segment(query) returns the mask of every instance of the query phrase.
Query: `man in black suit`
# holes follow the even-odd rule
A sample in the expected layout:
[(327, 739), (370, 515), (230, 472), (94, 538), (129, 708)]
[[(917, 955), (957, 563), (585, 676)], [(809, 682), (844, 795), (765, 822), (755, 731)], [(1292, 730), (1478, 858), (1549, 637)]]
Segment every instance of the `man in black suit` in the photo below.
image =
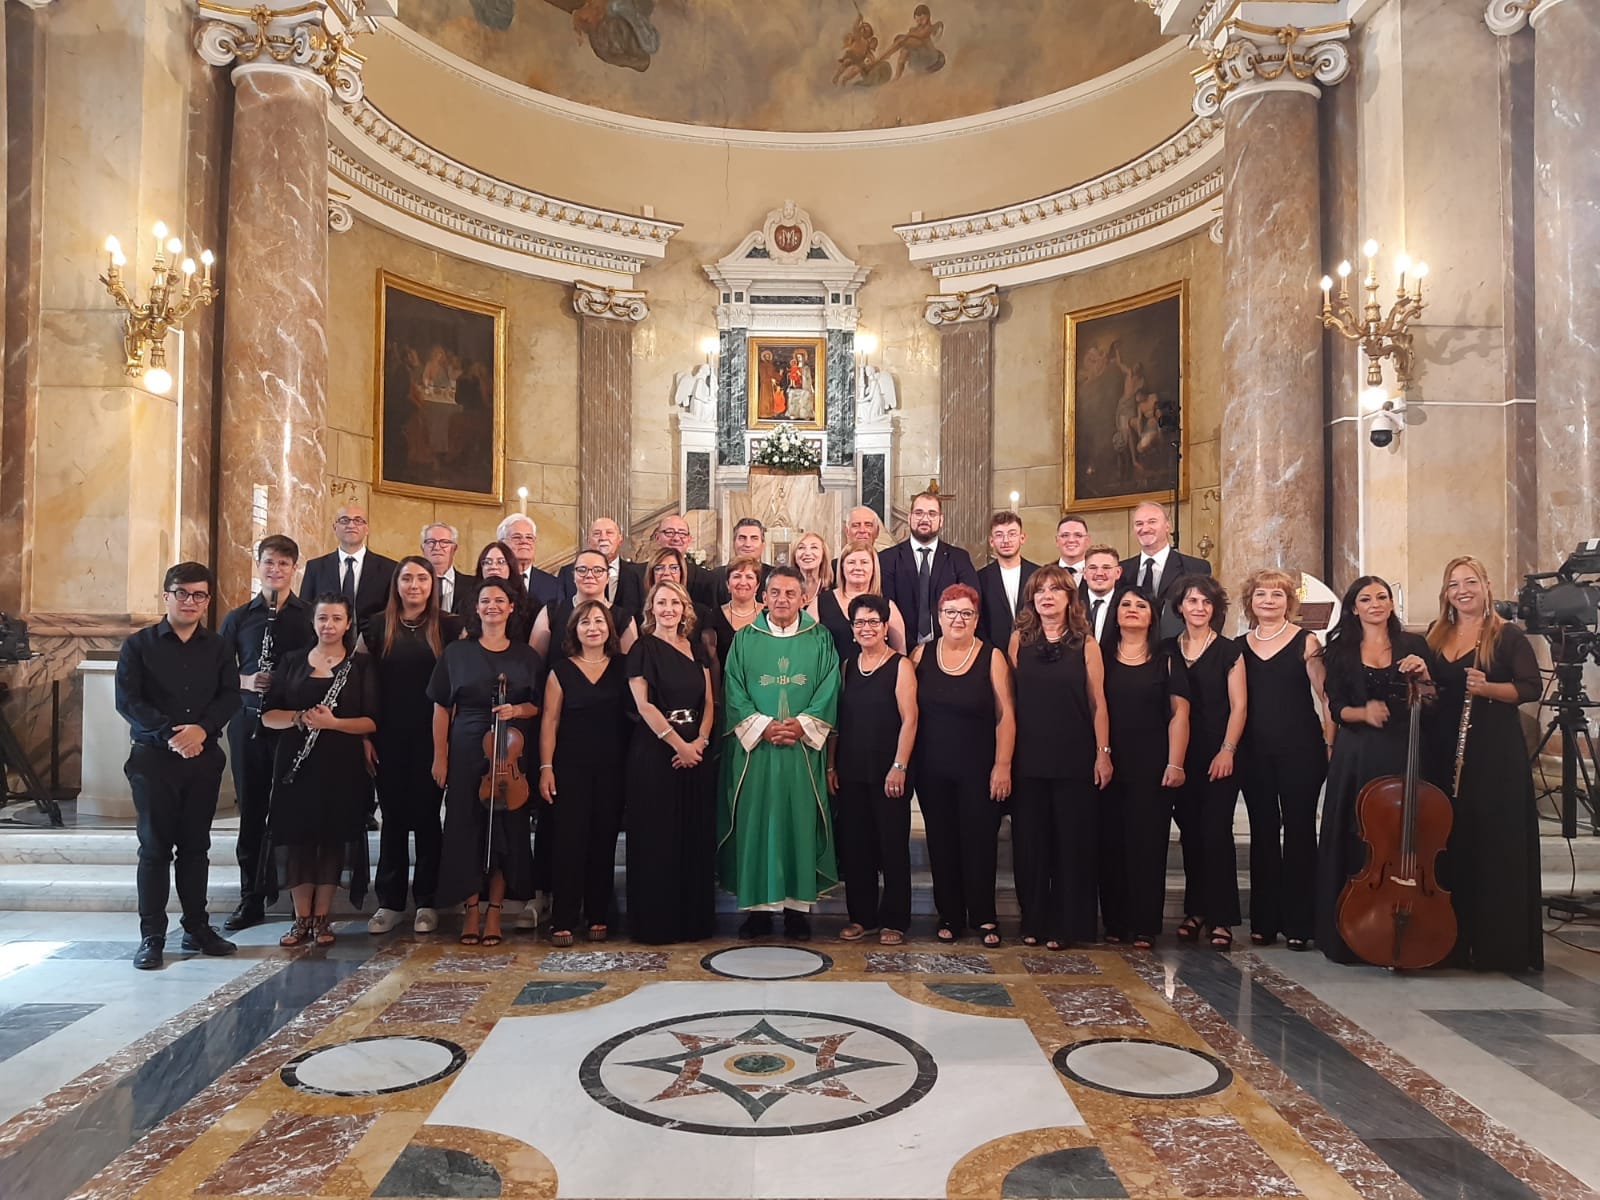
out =
[(1023, 587), (1038, 565), (1023, 558), (1020, 554), (1026, 539), (1020, 517), (1013, 511), (1000, 511), (992, 515), (989, 541), (994, 559), (978, 571), (980, 600), (979, 637), (1004, 651), (1008, 648), (1014, 620), (1020, 604)]
[(526, 515), (518, 513), (504, 518), (497, 527), (496, 538), (510, 547), (516, 559), (515, 569), (522, 575), (532, 610), (537, 610), (556, 601), (561, 594), (561, 584), (555, 576), (534, 566), (538, 533), (536, 523)]
[(1116, 603), (1123, 589), (1119, 585), (1121, 567), (1116, 549), (1108, 545), (1098, 544), (1088, 548), (1083, 565), (1084, 580), (1079, 590), (1092, 634), (1103, 650), (1107, 648), (1116, 626)]
[[(709, 605), (713, 603), (714, 591), (712, 574), (688, 557), (693, 535), (687, 521), (681, 514), (671, 513), (662, 518), (653, 533), (653, 542), (658, 549), (674, 549), (683, 555), (686, 569), (685, 586), (694, 602)], [(644, 593), (648, 594), (650, 581), (647, 577), (648, 563), (634, 563)]]
[(1081, 585), (1083, 581), (1083, 568), (1090, 540), (1089, 528), (1085, 519), (1075, 514), (1068, 513), (1061, 516), (1057, 522), (1056, 542), (1059, 554), (1058, 565), (1070, 572), (1075, 584)]
[(423, 527), (421, 534), (421, 552), (433, 566), (441, 611), (459, 616), (467, 612), (474, 602), (478, 580), (476, 576), (457, 571), (454, 562), (459, 546), (459, 534), (456, 527), (442, 523), (434, 523)]
[(318, 596), (328, 593), (339, 593), (349, 597), (355, 609), (358, 628), (364, 629), (373, 615), (384, 611), (397, 562), (369, 549), (367, 542), (369, 526), (367, 514), (360, 504), (350, 503), (339, 507), (333, 524), (339, 549), (307, 561), (300, 591), (302, 597), (313, 610)]
[(883, 595), (899, 606), (906, 624), (908, 644), (919, 644), (932, 640), (938, 629), (936, 609), (942, 592), (956, 582), (978, 589), (979, 578), (967, 550), (944, 543), (939, 535), (943, 522), (941, 497), (936, 493), (923, 492), (913, 497), (910, 518), (910, 538), (879, 553)]
[[(645, 591), (642, 580), (643, 572), (640, 565), (621, 558), (622, 535), (619, 524), (609, 516), (594, 519), (590, 527), (585, 548), (599, 552), (606, 558), (608, 570), (606, 594), (611, 603), (619, 627), (626, 624), (625, 616), (642, 617)], [(577, 594), (572, 563), (562, 566), (558, 576), (561, 596), (570, 597)]]
[[(747, 516), (739, 519), (735, 525), (733, 533), (733, 547), (730, 562), (742, 558), (752, 558), (761, 564), (759, 569), (756, 599), (760, 603), (770, 566), (764, 561), (765, 547), (765, 527), (759, 519)], [(710, 572), (713, 596), (711, 602), (723, 606), (731, 601), (727, 586), (728, 565), (724, 564)]]
[(1170, 602), (1178, 580), (1188, 574), (1211, 575), (1210, 565), (1204, 560), (1182, 554), (1171, 546), (1171, 525), (1163, 505), (1146, 501), (1133, 510), (1134, 531), (1142, 552), (1120, 562), (1122, 584), (1139, 586), (1155, 598), (1158, 610), (1159, 632), (1163, 638), (1176, 636), (1183, 628), (1182, 617), (1171, 610)]

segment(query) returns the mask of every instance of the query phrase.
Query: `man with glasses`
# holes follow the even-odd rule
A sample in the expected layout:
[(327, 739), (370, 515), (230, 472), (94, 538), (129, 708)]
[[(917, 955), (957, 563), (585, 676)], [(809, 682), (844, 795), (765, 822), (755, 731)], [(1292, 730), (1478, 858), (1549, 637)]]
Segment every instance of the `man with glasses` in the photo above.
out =
[[(687, 557), (693, 540), (688, 521), (681, 515), (673, 513), (663, 517), (654, 531), (653, 540), (657, 547), (674, 549), (683, 554), (687, 572), (684, 585), (695, 603), (709, 606), (715, 601), (712, 574)], [(650, 582), (646, 577), (648, 563), (635, 563), (643, 591), (648, 594)]]
[(981, 612), (977, 633), (982, 640), (1006, 652), (1023, 586), (1038, 566), (1020, 555), (1026, 539), (1019, 514), (1002, 510), (992, 516), (989, 540), (994, 559), (978, 572), (980, 582)]
[(516, 559), (514, 569), (522, 575), (527, 593), (535, 610), (554, 603), (563, 595), (561, 581), (555, 576), (534, 566), (538, 533), (536, 523), (525, 514), (514, 514), (503, 519), (496, 530), (496, 538), (510, 547)]
[(141, 941), (132, 961), (137, 970), (157, 969), (163, 965), (170, 873), (174, 874), (182, 908), (183, 950), (213, 956), (231, 955), (237, 949), (210, 925), (207, 911), (208, 851), (224, 761), (219, 739), (223, 729), (241, 706), (238, 666), (225, 641), (202, 624), (216, 584), (209, 566), (185, 561), (168, 569), (162, 587), (166, 615), (160, 622), (130, 635), (120, 649), (115, 678), (116, 708), (131, 726), (131, 749), (125, 768), (136, 810), (139, 859), (136, 878)]
[(369, 524), (365, 508), (356, 503), (348, 503), (338, 508), (333, 525), (338, 545), (336, 551), (311, 559), (306, 565), (300, 593), (313, 608), (319, 596), (331, 593), (344, 594), (354, 607), (358, 626), (363, 632), (373, 616), (383, 611), (398, 562), (369, 549), (367, 543)]
[(1121, 569), (1119, 557), (1115, 549), (1107, 544), (1097, 544), (1089, 549), (1086, 555), (1084, 570), (1084, 582), (1080, 592), (1093, 636), (1103, 650), (1110, 649), (1110, 635), (1116, 628), (1115, 612), (1116, 604), (1125, 585), (1120, 585)]
[(1058, 519), (1056, 538), (1059, 554), (1058, 564), (1072, 575), (1074, 584), (1081, 587), (1087, 549), (1090, 543), (1089, 530), (1085, 519), (1073, 514), (1065, 514)]
[(937, 493), (923, 492), (913, 497), (910, 516), (910, 537), (880, 553), (881, 593), (898, 606), (906, 622), (908, 641), (920, 644), (933, 640), (937, 627), (935, 605), (947, 587), (960, 583), (979, 590), (979, 577), (967, 550), (944, 543), (939, 536), (943, 524), (942, 499)]
[(468, 611), (475, 598), (477, 576), (457, 571), (453, 564), (459, 547), (459, 534), (456, 527), (441, 522), (424, 526), (420, 534), (422, 554), (433, 567), (441, 612), (462, 616)]

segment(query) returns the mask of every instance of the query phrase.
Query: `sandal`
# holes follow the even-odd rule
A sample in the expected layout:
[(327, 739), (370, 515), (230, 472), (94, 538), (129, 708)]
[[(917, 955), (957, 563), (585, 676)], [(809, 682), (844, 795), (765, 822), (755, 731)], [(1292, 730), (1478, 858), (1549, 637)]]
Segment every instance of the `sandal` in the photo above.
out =
[(320, 947), (332, 946), (336, 941), (336, 936), (332, 929), (328, 915), (325, 914), (314, 918), (314, 926), (315, 944)]
[(279, 946), (288, 948), (297, 947), (311, 940), (314, 935), (312, 918), (308, 916), (304, 917), (297, 916), (294, 921), (289, 931), (282, 935), (279, 940)]
[(1269, 934), (1252, 931), (1250, 935), (1250, 942), (1256, 946), (1270, 946), (1276, 943), (1276, 934)]
[(1059, 952), (1066, 949), (1066, 944), (1060, 941), (1051, 938), (1044, 943), (1046, 949), (1052, 952)]
[(1231, 949), (1234, 940), (1231, 928), (1223, 926), (1216, 926), (1211, 929), (1209, 936), (1209, 943), (1212, 948), (1225, 951)]
[(1181, 942), (1193, 942), (1197, 941), (1205, 925), (1201, 917), (1191, 915), (1185, 917), (1176, 930), (1176, 937)]
[(551, 944), (556, 947), (571, 947), (574, 943), (574, 934), (569, 930), (552, 931), (550, 938)]
[(1038, 939), (1035, 935), (1029, 934), (1024, 934), (1019, 938), (1020, 942), (1024, 947), (1035, 948), (1040, 944)]
[(1101, 939), (1104, 944), (1113, 945), (1119, 945), (1124, 943), (1125, 939), (1123, 935), (1107, 931)]
[(861, 940), (865, 935), (867, 931), (866, 927), (860, 923), (852, 922), (841, 929), (838, 936), (841, 941), (852, 942)]
[(999, 948), (1002, 944), (1002, 938), (997, 926), (992, 924), (978, 926), (981, 933), (981, 944), (987, 948)]
[(1133, 939), (1131, 944), (1135, 950), (1152, 950), (1154, 947), (1154, 939), (1146, 935), (1136, 935)]
[(941, 922), (936, 929), (935, 937), (938, 942), (946, 944), (952, 944), (956, 942), (957, 938), (956, 932), (950, 924)]
[(885, 928), (880, 931), (879, 938), (880, 945), (889, 946), (897, 946), (904, 943), (905, 936), (902, 931), (889, 928)]
[(1290, 937), (1285, 939), (1285, 944), (1290, 951), (1303, 952), (1309, 948), (1309, 939)]
[[(489, 918), (485, 917), (485, 930), (481, 937), (481, 946), (490, 947), (501, 945), (504, 936), (499, 932), (491, 933), (487, 931), (486, 926)], [(490, 902), (486, 907), (497, 914), (503, 906), (499, 903)], [(494, 919), (498, 925), (499, 916), (495, 914)]]
[[(476, 904), (464, 910), (464, 923), (463, 930), (458, 939), (459, 944), (467, 946), (475, 946), (480, 944), (482, 939), (478, 926), (481, 918), (480, 909)], [(472, 928), (466, 927), (469, 919)]]
[(603, 924), (592, 924), (588, 928), (586, 937), (588, 941), (594, 943), (605, 942), (608, 937), (609, 931), (607, 926)]

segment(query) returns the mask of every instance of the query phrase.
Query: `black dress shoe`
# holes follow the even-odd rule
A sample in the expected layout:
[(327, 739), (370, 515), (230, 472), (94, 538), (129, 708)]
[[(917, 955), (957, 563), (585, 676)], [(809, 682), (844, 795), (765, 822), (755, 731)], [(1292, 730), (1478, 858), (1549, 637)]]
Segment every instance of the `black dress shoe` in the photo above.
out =
[(246, 900), (241, 902), (223, 924), (224, 929), (231, 932), (243, 930), (263, 923), (265, 919), (264, 905), (258, 901)]
[(798, 941), (810, 941), (812, 934), (808, 915), (803, 912), (786, 908), (783, 913), (784, 921), (784, 931), (787, 938)]
[(164, 938), (159, 936), (148, 936), (143, 938), (132, 960), (135, 968), (141, 970), (151, 970), (160, 969), (163, 965)]
[(772, 913), (764, 911), (749, 913), (739, 928), (737, 934), (739, 938), (747, 940), (770, 936), (772, 929)]
[(234, 954), (237, 950), (236, 944), (221, 937), (214, 927), (208, 925), (195, 930), (186, 930), (181, 941), (181, 948), (187, 952), (198, 952), (204, 955), (220, 957)]

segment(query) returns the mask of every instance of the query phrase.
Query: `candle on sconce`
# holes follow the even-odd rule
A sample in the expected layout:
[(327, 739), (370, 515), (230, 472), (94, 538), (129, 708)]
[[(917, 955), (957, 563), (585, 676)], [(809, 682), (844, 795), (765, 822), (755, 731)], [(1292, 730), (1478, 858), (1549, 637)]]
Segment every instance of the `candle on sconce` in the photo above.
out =
[(519, 498), (519, 510), (522, 515), (526, 515), (527, 511), (528, 490), (526, 486), (519, 486), (517, 490), (517, 494)]
[(1325, 309), (1331, 307), (1331, 297), (1332, 279), (1328, 276), (1324, 275), (1321, 280), (1321, 288), (1323, 296), (1323, 305)]
[(865, 365), (869, 361), (872, 354), (877, 351), (879, 344), (878, 338), (870, 332), (862, 331), (857, 331), (854, 342), (855, 355), (858, 365)]
[(114, 235), (106, 237), (104, 248), (108, 258), (108, 272), (114, 275), (119, 265), (119, 260), (122, 256), (119, 240)]
[(1423, 280), (1428, 273), (1428, 266), (1425, 261), (1417, 263), (1414, 271), (1415, 291), (1414, 300), (1416, 305), (1420, 308), (1422, 303)]
[(1020, 500), (1020, 493), (1014, 490), (1009, 493), (1009, 501), (1012, 508), (1015, 509)]
[(203, 283), (206, 287), (210, 286), (212, 279), (212, 270), (215, 259), (213, 252), (208, 249), (201, 252), (200, 261), (204, 270)]
[(1398, 295), (1403, 297), (1407, 294), (1406, 277), (1411, 265), (1409, 257), (1402, 253), (1396, 257), (1395, 268), (1398, 276), (1397, 289)]
[(1374, 239), (1367, 239), (1362, 248), (1362, 252), (1367, 260), (1367, 279), (1372, 282), (1376, 282), (1375, 260), (1380, 244)]
[(709, 336), (701, 338), (700, 349), (708, 366), (715, 361), (720, 351), (720, 342), (716, 337)]

